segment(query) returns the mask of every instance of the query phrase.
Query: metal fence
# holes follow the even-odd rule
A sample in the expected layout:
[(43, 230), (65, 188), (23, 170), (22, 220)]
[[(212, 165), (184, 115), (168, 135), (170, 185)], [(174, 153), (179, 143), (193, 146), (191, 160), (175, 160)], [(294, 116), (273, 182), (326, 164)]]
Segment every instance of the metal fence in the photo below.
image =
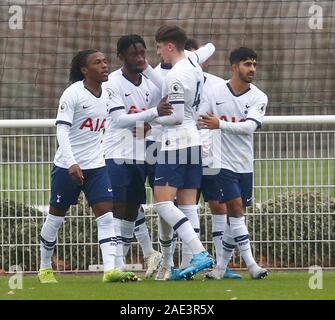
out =
[[(260, 131), (255, 134), (254, 144), (255, 156), (254, 197), (253, 206), (248, 209), (247, 220), (254, 253), (257, 261), (269, 268), (305, 268), (316, 264), (326, 268), (335, 268), (335, 131)], [(39, 263), (39, 233), (48, 208), (50, 185), (50, 170), (57, 145), (54, 129), (50, 129), (48, 133), (38, 134), (20, 133), (22, 134), (4, 133), (0, 135), (0, 269), (7, 271), (11, 265), (21, 265), (24, 271), (37, 271)], [(82, 198), (80, 204), (69, 211), (65, 223), (60, 231), (53, 261), (55, 269), (62, 271), (86, 271), (93, 265), (101, 265), (100, 251), (97, 241), (96, 223), (93, 215)], [(207, 205), (201, 202), (200, 210), (201, 226), (201, 238), (209, 251), (213, 252), (211, 232), (211, 217)], [(155, 248), (158, 248), (156, 216), (151, 207), (152, 197), (150, 187), (147, 191), (148, 199), (146, 217), (147, 222)], [(140, 247), (135, 239), (126, 263), (142, 265), (143, 261)], [(238, 269), (243, 267), (238, 250), (233, 259), (233, 263)], [(180, 259), (180, 242), (175, 253), (176, 264)]]

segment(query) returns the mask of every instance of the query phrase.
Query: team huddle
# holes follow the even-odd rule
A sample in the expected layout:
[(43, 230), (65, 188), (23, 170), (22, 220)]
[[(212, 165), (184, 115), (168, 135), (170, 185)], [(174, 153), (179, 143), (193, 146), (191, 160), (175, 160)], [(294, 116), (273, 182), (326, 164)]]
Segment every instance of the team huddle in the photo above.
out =
[[(204, 275), (209, 279), (242, 278), (227, 266), (237, 246), (252, 279), (263, 279), (269, 272), (257, 264), (252, 254), (247, 226), (244, 217), (245, 209), (252, 202), (253, 166), (253, 132), (261, 126), (267, 103), (267, 96), (252, 83), (256, 68), (257, 54), (251, 49), (243, 47), (231, 51), (230, 58), (232, 77), (228, 81), (205, 72), (216, 47), (210, 42), (200, 48), (195, 40), (188, 39), (184, 31), (177, 26), (166, 25), (159, 28), (155, 37), (160, 64), (153, 69), (146, 59), (146, 44), (140, 35), (124, 35), (117, 42), (117, 54), (123, 66), (109, 74), (107, 60), (103, 53), (95, 50), (83, 50), (73, 57), (70, 74), (70, 85), (63, 93), (60, 99), (56, 122), (59, 147), (56, 153), (51, 174), (51, 195), (49, 212), (41, 230), (41, 263), (38, 276), (41, 283), (55, 283), (51, 260), (60, 227), (70, 206), (77, 204), (79, 193), (83, 192), (96, 217), (98, 237), (104, 267), (103, 282), (122, 282), (139, 280), (134, 273), (125, 271), (125, 262), (134, 233), (142, 249), (147, 269), (144, 277), (159, 280), (186, 280), (203, 270), (210, 268)], [(198, 211), (198, 202), (201, 195), (208, 204), (212, 214), (212, 232), (216, 258), (209, 254), (199, 239), (200, 225)], [(154, 199), (153, 210), (157, 213), (160, 252), (154, 250), (145, 221), (143, 206), (146, 202), (146, 180), (152, 189)], [(182, 240), (182, 260), (179, 266), (175, 266), (173, 258), (177, 236)]]

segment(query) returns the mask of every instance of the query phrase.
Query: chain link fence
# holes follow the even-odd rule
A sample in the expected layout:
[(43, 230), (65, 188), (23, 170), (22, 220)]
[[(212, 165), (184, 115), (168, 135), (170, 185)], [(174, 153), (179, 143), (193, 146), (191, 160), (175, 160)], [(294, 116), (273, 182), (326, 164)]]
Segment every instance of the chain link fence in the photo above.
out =
[[(269, 268), (306, 268), (312, 265), (319, 265), (325, 268), (335, 268), (335, 131), (298, 131), (292, 132), (273, 131), (255, 133), (255, 165), (253, 206), (247, 211), (247, 222), (255, 256), (258, 261)], [(0, 135), (0, 269), (8, 270), (11, 265), (21, 265), (24, 271), (37, 271), (39, 262), (39, 233), (48, 210), (50, 187), (50, 171), (56, 146), (55, 134), (41, 135)], [(83, 198), (79, 205), (72, 207), (59, 234), (58, 243), (53, 262), (56, 270), (63, 271), (88, 271), (91, 265), (101, 264), (100, 250), (97, 241), (97, 231), (94, 217)], [(201, 201), (200, 205), (201, 239), (209, 251), (213, 253), (211, 215), (207, 206)], [(146, 219), (155, 249), (159, 249), (156, 215), (152, 209), (152, 193), (148, 186), (147, 191), (147, 200)], [(134, 238), (127, 263), (132, 264), (143, 264), (143, 258), (139, 245)], [(237, 249), (232, 263), (238, 268), (244, 267)], [(180, 260), (180, 243), (178, 243), (175, 258), (177, 264)]]

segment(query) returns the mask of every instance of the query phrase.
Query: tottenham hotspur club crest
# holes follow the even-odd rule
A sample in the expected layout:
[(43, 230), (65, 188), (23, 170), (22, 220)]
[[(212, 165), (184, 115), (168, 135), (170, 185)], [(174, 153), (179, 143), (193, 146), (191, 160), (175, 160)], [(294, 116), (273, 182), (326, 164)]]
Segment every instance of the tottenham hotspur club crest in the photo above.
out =
[(265, 104), (263, 103), (258, 106), (258, 110), (262, 115), (265, 111)]
[(106, 90), (108, 94), (110, 100), (111, 98), (112, 100), (112, 98), (114, 94), (113, 90), (109, 88), (106, 89)]
[(246, 110), (244, 112), (245, 115), (249, 114), (248, 113), (248, 109), (251, 107), (247, 105), (245, 105)]

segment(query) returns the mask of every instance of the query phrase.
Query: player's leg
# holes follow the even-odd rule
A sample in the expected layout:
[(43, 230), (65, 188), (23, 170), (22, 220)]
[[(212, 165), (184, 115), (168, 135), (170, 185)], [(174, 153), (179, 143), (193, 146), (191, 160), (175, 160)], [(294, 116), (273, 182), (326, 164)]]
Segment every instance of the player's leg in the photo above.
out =
[(40, 237), (40, 247), (41, 261), (38, 276), (41, 283), (55, 283), (57, 282), (53, 274), (51, 260), (57, 240), (58, 231), (64, 222), (66, 213), (71, 204), (76, 204), (77, 202), (78, 196), (81, 190), (80, 187), (73, 182), (70, 177), (67, 169), (61, 168), (54, 165), (51, 174), (51, 194), (49, 212), (42, 227)]
[(170, 225), (162, 218), (158, 214), (158, 230), (160, 245), (160, 247), (162, 254), (160, 265), (156, 276), (156, 280), (170, 280), (171, 270), (174, 266), (174, 254), (178, 235)]
[[(158, 271), (156, 276), (156, 280), (168, 280), (170, 276), (170, 269), (172, 266), (172, 261), (173, 257), (172, 254), (173, 226), (179, 221), (184, 218), (183, 213), (174, 206), (173, 201), (175, 197), (177, 190), (175, 187), (165, 186), (160, 186), (154, 185), (154, 203), (153, 208), (158, 215), (158, 232), (160, 244), (162, 255), (162, 260)], [(162, 169), (158, 164), (157, 172), (161, 178), (162, 176)], [(158, 183), (161, 183), (161, 180), (157, 180)]]
[[(190, 261), (188, 266), (178, 272), (178, 277), (183, 278), (189, 278), (198, 272), (204, 269), (211, 267), (214, 263), (214, 261), (203, 246), (199, 238), (199, 233), (197, 234), (194, 230), (200, 230), (199, 225), (199, 221), (197, 207), (194, 203), (196, 202), (197, 189), (182, 189), (178, 191), (177, 196), (177, 200), (181, 205), (184, 209), (186, 207), (189, 211), (193, 211), (189, 215), (192, 220), (193, 226), (191, 223), (193, 234), (196, 236), (192, 239), (183, 238), (181, 229), (178, 233), (182, 240), (184, 246), (185, 242), (192, 254)], [(192, 232), (188, 231), (190, 234)]]
[(158, 231), (160, 246), (162, 254), (160, 265), (156, 275), (155, 280), (170, 280), (170, 271), (173, 266), (173, 258), (172, 245), (173, 233), (173, 229), (162, 217), (158, 215)]
[(196, 204), (197, 202), (197, 190), (201, 187), (202, 171), (201, 156), (200, 147), (187, 148), (187, 163), (184, 167), (183, 178), (183, 182), (177, 193), (177, 199), (178, 205), (182, 205), (184, 209), (187, 208), (187, 214), (192, 220), (194, 227), (189, 223), (192, 227), (184, 231), (189, 233), (189, 238), (185, 237), (184, 233), (182, 229), (177, 230), (180, 237), (192, 251), (192, 258), (190, 262), (190, 266), (179, 271), (179, 277), (186, 278), (192, 277), (192, 275), (200, 271), (213, 265), (214, 261), (210, 256), (203, 246), (198, 236), (194, 230), (194, 228), (199, 228), (198, 208)]
[[(191, 248), (193, 254), (201, 253), (205, 251), (205, 250), (188, 219), (183, 212), (174, 205), (173, 201), (177, 193), (178, 188), (184, 187), (185, 174), (186, 172), (186, 162), (182, 162), (185, 164), (179, 164), (179, 158), (181, 154), (181, 150), (176, 151), (164, 152), (160, 152), (158, 163), (156, 167), (156, 171), (154, 193), (154, 209), (178, 234), (182, 240), (186, 242)], [(201, 166), (195, 176), (196, 179), (200, 175), (201, 180)], [(195, 189), (194, 198), (192, 204), (195, 204), (196, 198), (196, 191)], [(172, 163), (171, 159), (176, 160)], [(180, 203), (183, 204), (188, 205), (188, 203)]]
[[(234, 215), (235, 210), (239, 210), (239, 214), (243, 216), (244, 209), (241, 207), (238, 209), (237, 207), (233, 208), (231, 206), (232, 202), (236, 204), (241, 199), (241, 195), (240, 182), (237, 174), (225, 169), (221, 169), (220, 173), (218, 175), (218, 182), (222, 191), (223, 196), (222, 201), (226, 204), (227, 208), (227, 212), (228, 218)], [(233, 254), (234, 249), (237, 243), (230, 227), (229, 224), (226, 224), (222, 238), (222, 247), (223, 249), (222, 254), (222, 258), (219, 264), (223, 272), (225, 272), (229, 261)]]
[(96, 216), (96, 220), (98, 228), (98, 239), (100, 247), (102, 254), (103, 265), (104, 269), (103, 282), (119, 282), (136, 281), (137, 279), (136, 275), (131, 272), (124, 272), (115, 267), (116, 245), (117, 241), (115, 235), (113, 221), (112, 202), (108, 201), (109, 202), (99, 202), (92, 205), (92, 209)]
[(146, 203), (145, 176), (145, 165), (142, 163), (135, 164), (127, 164), (128, 171), (131, 177), (130, 182), (126, 186), (126, 209), (122, 218), (121, 227), (121, 232), (123, 243), (123, 251), (124, 259), (126, 259), (133, 237), (134, 233), (135, 225), (141, 203)]
[[(134, 233), (142, 249), (146, 270), (145, 277), (148, 278), (152, 277), (154, 273), (158, 268), (162, 258), (162, 254), (158, 251), (154, 250), (149, 231), (146, 224), (144, 210), (142, 204), (140, 207), (135, 225)], [(157, 160), (157, 152), (160, 148), (160, 142), (150, 140), (146, 142), (146, 148), (145, 175), (144, 181), (148, 178), (149, 184), (152, 190), (155, 176), (155, 168)]]
[(117, 241), (114, 228), (113, 205), (113, 197), (111, 183), (109, 179), (107, 167), (102, 167), (102, 168), (87, 170), (86, 176), (86, 180), (83, 187), (84, 192), (88, 202), (91, 207), (95, 215), (98, 229), (98, 239), (102, 255), (104, 270), (103, 282), (124, 282), (138, 279), (133, 273), (122, 272), (115, 267)]
[(108, 171), (108, 175), (110, 179), (112, 188), (113, 198), (113, 202), (114, 230), (117, 241), (116, 249), (115, 262), (115, 268), (116, 268), (122, 271), (126, 268), (125, 267), (122, 231), (122, 221), (124, 218), (126, 210), (127, 194), (127, 187), (131, 182), (131, 173), (126, 163), (119, 159), (115, 160), (111, 159), (106, 159), (106, 164)]
[[(176, 247), (178, 239), (178, 235), (177, 232), (173, 231), (173, 234), (171, 246), (172, 257), (174, 257), (173, 256), (175, 252)], [(174, 204), (177, 208), (178, 206), (178, 204), (176, 198), (174, 200)], [(173, 259), (172, 258), (172, 265), (173, 267), (174, 265)]]
[(40, 283), (58, 283), (53, 274), (51, 260), (57, 240), (58, 231), (61, 226), (64, 222), (64, 218), (67, 211), (67, 209), (57, 209), (50, 206), (49, 209), (49, 213), (46, 218), (42, 227), (40, 237), (40, 249), (41, 261), (38, 276)]
[[(253, 173), (243, 173), (241, 174), (240, 175), (240, 184), (242, 200), (242, 204), (245, 212), (245, 208), (251, 205), (252, 198), (253, 192), (252, 194), (253, 180)], [(261, 268), (256, 262), (253, 264), (251, 263), (252, 259), (248, 265), (248, 270), (250, 274), (250, 276), (254, 279), (259, 279), (263, 278), (268, 275), (268, 271), (264, 268)], [(247, 244), (247, 248), (250, 247), (250, 252), (248, 249), (247, 253), (253, 257), (250, 244), (250, 240), (248, 238), (249, 246), (248, 245)], [(230, 226), (232, 225), (231, 222), (231, 218), (229, 218)], [(238, 229), (238, 226), (235, 225), (235, 228)], [(244, 222), (243, 220), (245, 227), (245, 217), (244, 218)]]
[(228, 263), (227, 258), (231, 258), (233, 249), (236, 242), (247, 267), (252, 278), (257, 279), (265, 277), (267, 274), (267, 270), (258, 266), (253, 257), (249, 238), (249, 234), (244, 218), (245, 207), (250, 205), (252, 196), (252, 173), (246, 174), (237, 174), (228, 170), (222, 169), (219, 175), (223, 187), (224, 199), (227, 206), (228, 217), (229, 221), (223, 237), (223, 252), (222, 267), (225, 269)]
[[(158, 233), (162, 255), (162, 259), (156, 276), (156, 280), (168, 280), (170, 276), (170, 270), (173, 265), (172, 243), (173, 239), (173, 230), (171, 221), (166, 221), (162, 214), (167, 215), (172, 214), (172, 217), (176, 216), (173, 212), (169, 213), (169, 209), (170, 203), (175, 199), (177, 188), (170, 186), (171, 182), (171, 174), (176, 172), (177, 165), (168, 164), (168, 152), (161, 151), (158, 156), (154, 173), (154, 179), (150, 178), (149, 174), (149, 181), (153, 185), (154, 201), (153, 209), (158, 215)], [(179, 214), (180, 210), (176, 213)], [(173, 166), (173, 168), (169, 167)]]
[[(125, 264), (124, 255), (122, 233), (122, 218), (126, 209), (126, 204), (123, 202), (119, 202), (120, 189), (122, 189), (121, 187), (119, 190), (115, 192), (116, 195), (114, 199), (114, 191), (113, 194), (113, 203), (114, 225), (114, 229), (116, 240), (116, 246), (115, 263), (115, 267), (120, 270), (123, 271), (125, 270)], [(117, 189), (119, 188), (113, 188), (113, 190)]]
[(127, 202), (126, 205), (125, 211), (123, 217), (121, 221), (121, 233), (123, 245), (123, 252), (124, 260), (126, 260), (133, 238), (135, 226), (137, 215), (140, 205), (141, 204), (131, 202)]
[(147, 257), (154, 253), (154, 249), (152, 243), (147, 225), (145, 219), (145, 214), (144, 209), (142, 204), (138, 210), (138, 214), (136, 219), (135, 224), (134, 234), (142, 249), (143, 255), (145, 257)]
[(262, 278), (267, 275), (267, 271), (259, 267), (255, 261), (252, 252), (249, 237), (249, 233), (247, 227), (245, 223), (245, 216), (240, 214), (244, 211), (243, 203), (241, 198), (235, 198), (227, 202), (227, 209), (229, 212), (229, 223), (230, 235), (227, 230), (223, 237), (223, 248), (229, 251), (229, 248), (233, 249), (231, 246), (231, 242), (224, 241), (230, 238), (234, 239), (238, 246), (243, 259), (247, 267), (252, 278), (256, 279), (258, 278)]
[(171, 263), (174, 268), (174, 255), (176, 248), (178, 239), (178, 235), (177, 232), (173, 232), (172, 240), (171, 245), (171, 257), (172, 255)]
[(225, 203), (221, 203), (222, 197), (222, 190), (218, 183), (217, 175), (220, 171), (220, 169), (214, 169), (206, 167), (203, 167), (203, 173), (201, 186), (200, 191), (203, 197), (204, 201), (208, 203), (210, 210), (212, 214), (212, 237), (215, 249), (217, 266), (212, 270), (206, 273), (206, 277), (212, 279), (221, 279), (225, 277), (232, 278), (241, 278), (241, 276), (235, 273), (227, 267), (226, 271), (222, 270), (220, 264), (222, 260), (222, 239), (226, 223), (227, 223), (226, 215), (227, 211)]
[(212, 215), (212, 237), (215, 249), (217, 264), (220, 260), (221, 262), (222, 252), (222, 237), (224, 232), (224, 228), (226, 223), (226, 208), (225, 204), (221, 204), (219, 201), (213, 200), (209, 200), (208, 202)]
[(146, 271), (145, 276), (146, 278), (150, 278), (157, 269), (161, 261), (162, 255), (159, 251), (154, 250), (150, 235), (145, 220), (145, 215), (144, 210), (142, 204), (140, 207), (135, 225), (134, 233), (142, 249), (143, 254), (146, 267)]
[[(182, 191), (178, 191), (177, 195), (178, 201), (185, 204), (178, 204), (178, 208), (183, 212), (190, 222), (194, 230), (198, 237), (200, 233), (200, 224), (198, 212), (198, 205), (194, 203), (194, 199), (195, 189), (183, 189)], [(189, 266), (193, 255), (191, 248), (182, 240), (182, 258), (181, 263), (179, 267), (180, 269), (184, 269)]]
[[(192, 253), (189, 247), (184, 243), (182, 243), (182, 261), (180, 265), (180, 268), (185, 268), (190, 265), (189, 264), (192, 257)], [(201, 185), (199, 189), (197, 189), (196, 200), (197, 206), (199, 203), (199, 201), (202, 193), (205, 194), (205, 190), (203, 193), (202, 191), (203, 189), (204, 191), (207, 186), (207, 175), (203, 175), (201, 181)], [(197, 215), (193, 214), (192, 218), (191, 219), (189, 218), (198, 236), (199, 236), (200, 231), (199, 212), (197, 212)], [(211, 188), (213, 186), (209, 183)], [(197, 207), (198, 211), (199, 211), (199, 206)]]
[[(227, 211), (226, 204), (220, 202), (216, 200), (208, 200), (209, 206), (212, 213), (212, 234), (213, 242), (215, 247), (217, 264), (215, 269), (206, 274), (206, 278), (219, 279), (225, 278), (236, 279), (240, 279), (243, 277), (227, 267), (224, 271), (221, 265), (222, 261), (223, 250), (222, 243), (224, 232), (226, 230), (227, 222)], [(232, 254), (232, 256), (234, 252), (234, 248)]]

